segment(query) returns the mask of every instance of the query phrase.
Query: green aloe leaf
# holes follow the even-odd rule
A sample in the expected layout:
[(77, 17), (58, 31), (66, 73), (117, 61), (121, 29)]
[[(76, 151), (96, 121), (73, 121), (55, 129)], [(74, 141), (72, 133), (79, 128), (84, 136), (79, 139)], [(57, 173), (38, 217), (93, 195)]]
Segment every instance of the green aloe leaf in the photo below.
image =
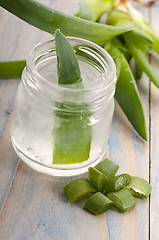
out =
[[(145, 72), (152, 82), (158, 87), (159, 87), (159, 77), (152, 67), (151, 66), (145, 56), (145, 53), (149, 53), (151, 52), (148, 46), (149, 45), (153, 46), (154, 42), (154, 40), (147, 34), (141, 30), (139, 30), (135, 26), (133, 30), (129, 32), (124, 34), (124, 38), (126, 42), (126, 44), (132, 56), (141, 69)], [(116, 9), (109, 12), (108, 17), (107, 23), (111, 24), (115, 26), (120, 26), (122, 23), (122, 21), (128, 21), (132, 22), (132, 20), (130, 16), (126, 13), (118, 9)]]
[(144, 113), (140, 96), (137, 87), (136, 82), (133, 75), (129, 65), (125, 57), (117, 48), (113, 47), (111, 47), (108, 51), (113, 58), (116, 64), (117, 68), (117, 74), (118, 80), (117, 78), (115, 97), (123, 111), (134, 128), (143, 139), (147, 141), (147, 137), (145, 120)]
[(135, 64), (135, 73), (138, 80), (140, 80), (142, 77), (143, 71), (139, 65), (137, 64)]
[(82, 81), (81, 79), (81, 75), (79, 66), (77, 58), (73, 49), (69, 42), (70, 41), (67, 41), (63, 34), (59, 31), (61, 30), (57, 30), (55, 34), (55, 40), (58, 66), (58, 83), (63, 85), (67, 84), (71, 84), (76, 83)]
[[(65, 95), (63, 95), (63, 102), (57, 104), (56, 106), (60, 108), (60, 111), (56, 110), (55, 116), (55, 121), (53, 131), (53, 164), (65, 164), (78, 163), (83, 161), (88, 160), (91, 146), (92, 134), (91, 127), (89, 124), (89, 117), (90, 113), (85, 110), (87, 104), (78, 104), (71, 102), (67, 102), (65, 99)], [(55, 42), (57, 55), (58, 75), (58, 84), (61, 85), (67, 85), (67, 86), (78, 83), (78, 87), (83, 88), (83, 85), (80, 72), (78, 61), (74, 51), (68, 40), (65, 37), (58, 29), (55, 36)], [(71, 108), (72, 110), (77, 112), (71, 112)], [(77, 95), (76, 97), (82, 97)]]
[(134, 198), (130, 192), (129, 191), (129, 190), (123, 188), (116, 192), (110, 192), (107, 196), (113, 203), (118, 209), (120, 212), (124, 213), (135, 207), (136, 203)]
[(134, 25), (130, 16), (125, 12), (121, 10), (117, 9), (112, 9), (112, 10), (108, 12), (107, 17), (106, 23), (113, 26), (120, 26), (124, 24), (124, 25), (128, 24), (132, 26), (132, 30), (134, 27)]
[(98, 192), (94, 194), (90, 197), (89, 197), (85, 203), (83, 208), (87, 210), (93, 214), (95, 215), (99, 215), (106, 212), (106, 211), (110, 210), (113, 206), (113, 202), (109, 199), (103, 194), (100, 192)]
[(144, 48), (145, 47), (147, 52), (148, 47), (147, 49), (146, 45), (151, 45), (155, 42), (154, 41), (148, 34), (141, 30), (136, 27), (133, 22), (130, 16), (125, 12), (121, 10), (117, 9), (113, 9), (108, 13), (107, 20), (107, 24), (109, 24), (113, 26), (122, 26), (124, 24), (130, 24), (132, 25), (132, 29), (129, 33), (130, 37), (133, 38), (134, 43), (138, 44), (139, 46)]
[(115, 1), (113, 0), (82, 0), (79, 4), (79, 12), (78, 16), (81, 18), (91, 21), (97, 21), (101, 16), (102, 15), (107, 11), (112, 8), (112, 7), (115, 3)]
[(0, 0), (0, 6), (4, 8), (18, 17), (30, 24), (40, 29), (50, 33), (54, 34), (56, 29), (60, 29), (65, 35), (69, 36), (73, 36), (87, 39), (96, 43), (101, 44), (105, 43), (108, 40), (114, 37), (132, 29), (132, 25), (127, 24), (119, 27), (114, 27), (102, 24), (92, 22), (73, 16), (68, 15), (56, 10), (46, 6), (38, 2), (31, 0)]
[(72, 203), (82, 198), (91, 193), (96, 192), (96, 190), (89, 180), (84, 178), (79, 178), (74, 180), (68, 184), (63, 188), (64, 193), (66, 196), (69, 202)]
[(128, 47), (131, 54), (135, 60), (136, 62), (139, 66), (146, 74), (153, 83), (159, 88), (159, 77), (158, 75), (149, 63), (145, 55), (139, 47), (134, 43), (132, 38), (131, 37), (131, 36), (125, 34), (124, 37), (126, 41), (127, 47)]
[(145, 19), (143, 15), (136, 9), (134, 8), (130, 2), (129, 1), (126, 5), (127, 11), (131, 18), (135, 26), (142, 30), (150, 36), (154, 41), (154, 42), (151, 46), (159, 55), (159, 37), (151, 27)]
[(26, 61), (24, 60), (20, 60), (22, 61), (18, 61), (4, 62), (0, 62), (0, 78), (12, 78), (21, 77), (22, 72), (25, 66), (26, 66)]

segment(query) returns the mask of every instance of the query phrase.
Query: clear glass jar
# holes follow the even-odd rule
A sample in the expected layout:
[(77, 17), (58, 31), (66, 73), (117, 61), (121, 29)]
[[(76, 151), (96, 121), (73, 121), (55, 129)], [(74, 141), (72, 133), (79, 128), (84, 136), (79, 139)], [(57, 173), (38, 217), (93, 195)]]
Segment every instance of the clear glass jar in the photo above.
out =
[[(19, 157), (31, 167), (37, 171), (51, 175), (62, 176), (68, 176), (81, 174), (87, 171), (88, 167), (96, 165), (102, 158), (106, 150), (107, 142), (114, 109), (114, 97), (116, 77), (116, 71), (114, 62), (108, 53), (102, 48), (95, 44), (81, 38), (68, 37), (68, 39), (75, 50), (79, 62), (82, 78), (83, 87), (79, 84), (63, 85), (58, 85), (57, 66), (57, 59), (54, 40), (49, 41), (38, 44), (31, 52), (27, 60), (27, 65), (22, 74), (22, 80), (18, 88), (13, 113), (13, 117), (11, 131), (11, 140), (14, 148)], [(71, 164), (72, 159), (77, 162)]]

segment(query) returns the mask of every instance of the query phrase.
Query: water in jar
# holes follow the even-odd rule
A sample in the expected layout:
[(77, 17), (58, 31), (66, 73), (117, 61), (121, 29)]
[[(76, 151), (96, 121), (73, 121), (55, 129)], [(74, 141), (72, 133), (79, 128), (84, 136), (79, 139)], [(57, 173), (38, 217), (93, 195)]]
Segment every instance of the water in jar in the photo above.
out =
[[(27, 90), (23, 82), (21, 82), (18, 89), (15, 105), (14, 112), (11, 134), (11, 136), (14, 147), (26, 157), (31, 160), (39, 162), (48, 165), (53, 165), (54, 163), (53, 155), (54, 147), (54, 141), (53, 130), (57, 121), (57, 117), (53, 109), (47, 107), (44, 100)], [(89, 116), (89, 120), (87, 124), (91, 127), (91, 145), (90, 149), (89, 158), (85, 161), (81, 163), (76, 163), (76, 166), (84, 165), (93, 162), (102, 157), (105, 152), (106, 148), (108, 135), (112, 118), (114, 107), (114, 101), (112, 96), (105, 104), (107, 104)], [(94, 89), (101, 84), (101, 88), (104, 80), (101, 71), (93, 66), (87, 63), (88, 62), (79, 61), (81, 72), (82, 77), (83, 87), (87, 89)], [(57, 68), (56, 59), (52, 58), (47, 61), (46, 60), (37, 66), (39, 72), (41, 76), (45, 78), (48, 82), (52, 82), (57, 85)], [(72, 88), (79, 88), (78, 84), (75, 84), (69, 87)], [(67, 169), (70, 165), (69, 166), (61, 165), (58, 167)], [(27, 78), (25, 71), (23, 72), (23, 78)], [(87, 97), (84, 98), (87, 104)], [(65, 98), (62, 95), (61, 98)]]

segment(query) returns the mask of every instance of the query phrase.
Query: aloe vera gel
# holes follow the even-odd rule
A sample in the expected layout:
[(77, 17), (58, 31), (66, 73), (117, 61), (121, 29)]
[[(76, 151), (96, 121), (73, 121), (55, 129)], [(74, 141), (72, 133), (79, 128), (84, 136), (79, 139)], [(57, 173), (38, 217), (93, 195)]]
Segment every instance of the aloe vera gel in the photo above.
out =
[[(37, 171), (52, 175), (61, 176), (67, 176), (80, 174), (86, 172), (88, 168), (97, 164), (103, 156), (106, 150), (108, 136), (114, 109), (114, 97), (116, 76), (115, 66), (113, 61), (109, 54), (103, 49), (95, 44), (79, 38), (67, 37), (67, 40), (72, 47), (77, 59), (79, 80), (68, 82), (68, 78), (67, 73), (72, 72), (70, 76), (74, 76), (73, 70), (68, 71), (70, 58), (74, 66), (74, 58), (67, 53), (67, 47), (59, 49), (60, 41), (55, 44), (55, 40), (44, 42), (37, 45), (31, 52), (27, 60), (26, 67), (22, 74), (22, 80), (18, 88), (13, 114), (11, 133), (11, 138), (13, 146), (19, 157), (31, 167)], [(63, 55), (67, 59), (59, 61)]]

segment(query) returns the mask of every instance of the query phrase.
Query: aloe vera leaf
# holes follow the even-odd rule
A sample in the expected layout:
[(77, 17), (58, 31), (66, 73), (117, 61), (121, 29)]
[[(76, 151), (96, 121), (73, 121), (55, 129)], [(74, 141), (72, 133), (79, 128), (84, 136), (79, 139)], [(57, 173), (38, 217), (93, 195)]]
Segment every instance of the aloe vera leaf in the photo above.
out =
[(146, 74), (149, 78), (151, 82), (152, 81), (159, 89), (159, 77), (158, 75), (149, 63), (145, 56), (145, 55), (140, 48), (133, 43), (133, 41), (130, 36), (125, 34), (124, 36), (126, 41), (126, 43), (128, 47), (131, 54), (135, 60), (136, 62), (140, 67)]
[(135, 71), (137, 79), (140, 80), (142, 76), (143, 72), (143, 71), (140, 66), (136, 63), (135, 66)]
[(92, 135), (91, 128), (92, 127), (88, 126), (89, 123), (88, 116), (83, 116), (82, 114), (75, 117), (70, 116), (72, 115), (67, 114), (67, 118), (60, 116), (60, 118), (56, 115), (54, 128), (53, 131), (53, 137), (54, 141), (53, 146), (53, 164), (64, 164), (79, 163), (88, 160), (91, 146)]
[(154, 40), (154, 42), (151, 46), (159, 55), (159, 37), (151, 27), (145, 19), (143, 15), (136, 9), (134, 8), (130, 2), (127, 2), (126, 7), (127, 10), (129, 15), (130, 15), (135, 26), (144, 31)]
[(56, 29), (60, 29), (65, 35), (69, 36), (73, 36), (87, 39), (96, 43), (101, 44), (105, 43), (108, 40), (114, 37), (132, 29), (131, 25), (127, 24), (120, 27), (114, 27), (102, 24), (92, 22), (73, 16), (68, 15), (56, 10), (46, 6), (38, 2), (30, 0), (0, 0), (0, 6), (4, 8), (18, 17), (30, 24), (36, 27), (49, 33), (54, 34)]
[(106, 182), (106, 176), (101, 172), (95, 168), (91, 167), (88, 170), (89, 181), (92, 183), (97, 190), (97, 191), (102, 192), (103, 192)]
[(152, 188), (150, 184), (144, 179), (139, 177), (133, 176), (132, 178), (131, 176), (131, 180), (130, 183), (125, 187), (128, 189), (129, 189), (133, 196), (139, 197), (142, 198), (147, 198), (150, 194), (152, 190)]
[(111, 44), (117, 48), (123, 53), (124, 53), (124, 55), (128, 53), (129, 52), (127, 47), (123, 44), (122, 45), (121, 41), (116, 37), (111, 40)]
[(108, 47), (107, 50), (113, 59), (115, 63), (116, 67), (116, 73), (117, 81), (120, 75), (121, 67), (121, 62), (120, 57), (121, 53), (120, 50), (112, 45), (109, 45), (109, 49)]
[[(86, 108), (86, 104), (82, 104), (70, 103), (65, 101), (65, 96), (63, 96), (63, 103), (59, 103), (61, 111), (56, 111), (55, 123), (53, 130), (53, 164), (65, 164), (78, 163), (83, 161), (88, 160), (91, 146), (92, 134), (91, 127), (89, 124), (89, 117), (90, 113), (85, 110), (82, 110)], [(74, 51), (68, 40), (65, 37), (58, 29), (55, 36), (55, 42), (57, 55), (58, 75), (58, 85), (67, 85), (80, 83), (80, 87), (83, 88), (81, 76), (78, 62)], [(76, 110), (77, 113), (71, 111), (71, 109)], [(81, 97), (77, 94), (76, 98)]]
[(76, 179), (71, 182), (64, 187), (63, 190), (66, 196), (70, 203), (72, 203), (82, 198), (90, 193), (95, 192), (96, 192), (96, 190), (92, 184), (90, 183), (88, 179), (82, 178), (78, 178), (80, 179)]
[(79, 4), (79, 17), (87, 20), (95, 22), (96, 21), (107, 11), (112, 8), (113, 5), (115, 4), (113, 0), (81, 0), (81, 2)]
[(149, 45), (151, 46), (153, 43), (153, 39), (148, 35), (142, 31), (137, 29), (136, 27), (135, 30), (134, 28), (131, 32), (130, 30), (129, 38), (133, 39), (133, 43), (140, 48), (142, 52), (149, 53), (151, 53), (151, 49), (150, 49)]
[(101, 172), (106, 176), (114, 176), (118, 170), (119, 169), (119, 165), (118, 165), (114, 162), (110, 160), (107, 158), (105, 159), (96, 165), (94, 168)]
[(26, 64), (26, 61), (24, 60), (20, 60), (22, 61), (18, 61), (4, 62), (0, 62), (0, 78), (9, 78), (20, 77), (24, 68)]
[[(128, 33), (126, 33), (124, 34), (124, 38), (126, 42), (128, 48), (131, 54), (134, 58), (136, 62), (140, 67), (147, 75), (154, 84), (158, 87), (159, 87), (159, 77), (147, 60), (145, 56), (145, 53), (150, 51), (147, 45), (153, 45), (153, 39), (147, 34), (145, 34), (141, 29), (141, 31), (135, 28), (133, 30)], [(131, 22), (130, 16), (128, 16), (128, 14), (120, 10), (116, 9), (109, 12), (107, 23), (117, 26), (118, 25), (119, 27), (122, 23), (122, 18), (123, 20), (124, 21), (129, 21)], [(114, 18), (113, 20), (113, 16), (115, 16)]]
[(118, 209), (120, 212), (124, 213), (129, 210), (135, 207), (136, 203), (134, 198), (130, 192), (129, 191), (129, 190), (123, 188), (116, 192), (110, 192), (107, 196), (113, 203)]
[(150, 45), (154, 43), (154, 40), (146, 33), (142, 30), (138, 29), (134, 24), (130, 16), (125, 12), (121, 10), (117, 9), (113, 9), (108, 13), (107, 20), (107, 24), (109, 24), (113, 26), (122, 26), (124, 22), (128, 24), (132, 24), (132, 28), (134, 28), (130, 31), (129, 32), (130, 37), (133, 38), (134, 43), (136, 43), (141, 46)]
[(137, 132), (143, 139), (147, 141), (147, 136), (145, 118), (141, 100), (137, 87), (135, 80), (129, 65), (126, 59), (122, 53), (117, 49), (114, 47), (108, 51), (115, 61), (116, 64), (116, 59), (120, 59), (119, 60), (121, 64), (120, 72), (119, 76), (117, 80), (116, 87), (115, 97), (123, 111), (134, 128)]
[(130, 175), (126, 174), (120, 174), (122, 175), (114, 176), (107, 176), (105, 186), (105, 193), (117, 191), (129, 184), (131, 179)]
[[(109, 48), (113, 46), (117, 49), (120, 50), (121, 54), (122, 52), (123, 54), (127, 60), (129, 62), (131, 58), (131, 54), (130, 54), (129, 50), (125, 44), (126, 43), (122, 43), (122, 41), (118, 38), (120, 37), (116, 37), (111, 40), (109, 41), (111, 41), (111, 45), (109, 45)], [(121, 34), (120, 39), (122, 36)]]
[(132, 30), (134, 27), (134, 25), (130, 16), (125, 12), (119, 9), (112, 9), (112, 10), (108, 12), (107, 17), (106, 23), (113, 26), (119, 26), (117, 25), (121, 26), (124, 23), (128, 24), (132, 26)]
[(95, 215), (99, 215), (106, 212), (106, 211), (110, 210), (113, 206), (113, 202), (109, 199), (103, 194), (99, 192), (98, 192), (94, 194), (90, 197), (88, 199), (85, 203), (83, 208), (87, 210), (93, 214)]
[(58, 83), (63, 85), (67, 84), (71, 84), (76, 83), (81, 81), (81, 75), (79, 66), (77, 58), (72, 47), (69, 42), (70, 41), (67, 41), (63, 34), (58, 30), (55, 33), (55, 40), (57, 59), (58, 65)]

